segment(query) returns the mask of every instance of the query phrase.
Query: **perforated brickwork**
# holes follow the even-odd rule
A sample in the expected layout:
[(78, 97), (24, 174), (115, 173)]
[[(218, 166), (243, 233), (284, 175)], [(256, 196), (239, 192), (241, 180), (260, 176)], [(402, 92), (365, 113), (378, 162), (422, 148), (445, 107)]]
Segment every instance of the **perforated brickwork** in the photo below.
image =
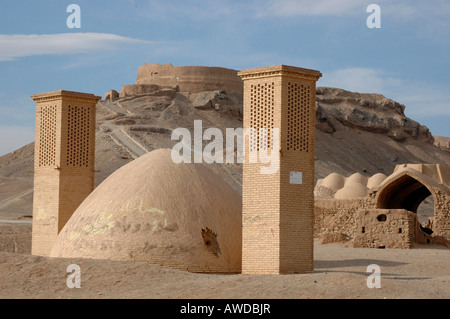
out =
[(89, 148), (90, 134), (89, 130), (90, 126), (90, 111), (88, 107), (85, 107), (73, 105), (68, 105), (67, 146), (66, 165), (74, 167), (88, 167), (89, 163)]
[[(271, 130), (274, 126), (274, 94), (275, 86), (273, 81), (268, 83), (261, 83), (250, 86), (250, 127), (256, 129), (255, 134), (250, 135), (249, 146), (251, 151), (263, 149), (271, 149)], [(266, 129), (261, 131), (260, 129)]]
[(309, 85), (293, 82), (295, 83), (288, 82), (287, 121), (288, 119), (287, 128), (287, 150), (299, 150), (305, 152), (310, 152), (310, 128), (311, 110), (310, 106), (311, 94), (311, 88)]
[(92, 191), (94, 187), (95, 123), (95, 106), (100, 97), (89, 94), (61, 90), (32, 95), (32, 99), (36, 102), (36, 132), (34, 178), (32, 241), (32, 254), (37, 255), (48, 256), (58, 234), (72, 215), (75, 210)]
[(49, 166), (56, 166), (56, 157), (57, 119), (57, 105), (47, 105), (40, 107), (37, 113), (39, 125), (39, 137), (38, 160), (38, 166), (42, 167)]

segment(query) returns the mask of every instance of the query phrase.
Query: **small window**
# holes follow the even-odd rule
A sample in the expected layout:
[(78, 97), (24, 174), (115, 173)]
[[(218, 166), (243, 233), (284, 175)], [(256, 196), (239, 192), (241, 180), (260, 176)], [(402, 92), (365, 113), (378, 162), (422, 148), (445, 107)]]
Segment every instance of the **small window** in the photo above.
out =
[(402, 233), (402, 228), (399, 228), (398, 233)]
[(385, 214), (381, 214), (377, 216), (377, 220), (381, 222), (385, 222), (387, 220), (387, 216)]
[(365, 233), (365, 227), (362, 227), (362, 233)]

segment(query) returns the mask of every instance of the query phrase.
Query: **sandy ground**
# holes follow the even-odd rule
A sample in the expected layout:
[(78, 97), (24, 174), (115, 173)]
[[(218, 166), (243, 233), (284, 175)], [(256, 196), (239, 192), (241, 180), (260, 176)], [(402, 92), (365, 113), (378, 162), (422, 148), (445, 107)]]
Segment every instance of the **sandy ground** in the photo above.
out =
[[(280, 299), (315, 298), (313, 299), (358, 298), (389, 298), (450, 299), (450, 250), (437, 246), (418, 246), (411, 250), (347, 248), (336, 245), (323, 245), (315, 242), (315, 269), (313, 273), (294, 275), (234, 275), (200, 274), (186, 272), (146, 263), (101, 260), (52, 258), (33, 256), (28, 254), (0, 252), (0, 298), (17, 299), (40, 298), (49, 299), (82, 298), (92, 299), (103, 298), (125, 299), (129, 298), (188, 299), (257, 299), (261, 298)], [(73, 263), (81, 267), (80, 288), (68, 288), (67, 283), (71, 273), (67, 273), (67, 267)], [(380, 266), (380, 280), (381, 288), (368, 288), (366, 279), (373, 274), (367, 271), (367, 267), (372, 264)]]

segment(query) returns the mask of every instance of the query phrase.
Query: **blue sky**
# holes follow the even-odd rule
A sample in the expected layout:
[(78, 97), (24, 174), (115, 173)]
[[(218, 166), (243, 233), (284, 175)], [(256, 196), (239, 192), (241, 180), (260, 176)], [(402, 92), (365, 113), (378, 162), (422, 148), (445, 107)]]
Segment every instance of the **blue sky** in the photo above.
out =
[[(428, 127), (434, 135), (450, 136), (450, 1), (378, 0), (261, 0), (239, 1), (216, 0), (152, 1), (148, 0), (84, 1), (71, 0), (5, 1), (1, 2), (0, 19), (0, 156), (20, 147), (34, 140), (35, 104), (29, 97), (36, 93), (61, 89), (93, 93), (101, 96), (111, 88), (120, 91), (121, 85), (135, 83), (138, 67), (145, 63), (216, 66), (238, 69), (284, 64), (320, 70), (323, 75), (317, 86), (332, 86), (363, 93), (379, 93), (406, 105), (406, 115)], [(368, 28), (366, 22), (369, 15), (365, 8), (372, 3), (378, 4), (381, 10), (381, 28)], [(81, 28), (68, 28), (66, 22), (69, 15), (65, 10), (72, 2), (81, 8)]]

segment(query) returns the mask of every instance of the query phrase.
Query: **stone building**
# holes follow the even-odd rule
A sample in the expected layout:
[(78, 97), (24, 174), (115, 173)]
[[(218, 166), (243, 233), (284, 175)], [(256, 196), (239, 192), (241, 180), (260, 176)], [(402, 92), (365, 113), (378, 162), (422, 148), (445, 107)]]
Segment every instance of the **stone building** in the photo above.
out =
[(95, 131), (96, 121), (96, 104), (100, 97), (89, 94), (61, 90), (37, 94), (31, 97), (36, 103), (36, 123), (34, 173), (33, 222), (32, 227), (32, 254), (48, 256), (58, 234), (81, 202), (94, 190)]
[[(305, 273), (313, 270), (314, 173), (315, 129), (315, 83), (322, 74), (318, 71), (282, 65), (244, 70), (239, 73), (244, 81), (244, 131), (254, 128), (256, 133), (244, 142), (246, 152), (243, 167), (243, 204), (242, 211), (243, 225), (242, 272), (250, 274), (269, 273)], [(263, 151), (277, 154), (279, 161), (276, 172), (262, 175), (262, 167), (267, 166), (260, 159), (252, 164), (250, 160), (250, 153), (256, 150), (259, 155)], [(264, 137), (260, 129), (269, 129)], [(280, 136), (274, 135), (277, 129)]]
[(114, 101), (118, 99), (119, 97), (119, 93), (115, 90), (111, 90), (107, 92), (106, 92), (104, 96), (104, 100), (106, 101), (108, 100), (110, 101)]
[(198, 93), (204, 91), (224, 90), (230, 93), (237, 92), (242, 93), (243, 87), (241, 78), (237, 75), (238, 71), (236, 70), (219, 67), (193, 66), (175, 66), (168, 63), (163, 65), (159, 64), (145, 64), (139, 68), (136, 82), (136, 86), (143, 85), (156, 85), (162, 87), (177, 87), (180, 92)]
[[(442, 244), (450, 247), (450, 168), (446, 166), (437, 164), (402, 164), (396, 166), (394, 171), (389, 177), (379, 173), (369, 178), (356, 173), (347, 179), (334, 173), (323, 179), (317, 181), (315, 190), (318, 197), (315, 202), (315, 233), (322, 236), (340, 238), (335, 234), (339, 233), (354, 239), (353, 246), (358, 247), (395, 248), (411, 248), (415, 243), (424, 244)], [(419, 206), (428, 196), (432, 196), (434, 204), (433, 210), (435, 215), (425, 223), (420, 223), (417, 214)]]

